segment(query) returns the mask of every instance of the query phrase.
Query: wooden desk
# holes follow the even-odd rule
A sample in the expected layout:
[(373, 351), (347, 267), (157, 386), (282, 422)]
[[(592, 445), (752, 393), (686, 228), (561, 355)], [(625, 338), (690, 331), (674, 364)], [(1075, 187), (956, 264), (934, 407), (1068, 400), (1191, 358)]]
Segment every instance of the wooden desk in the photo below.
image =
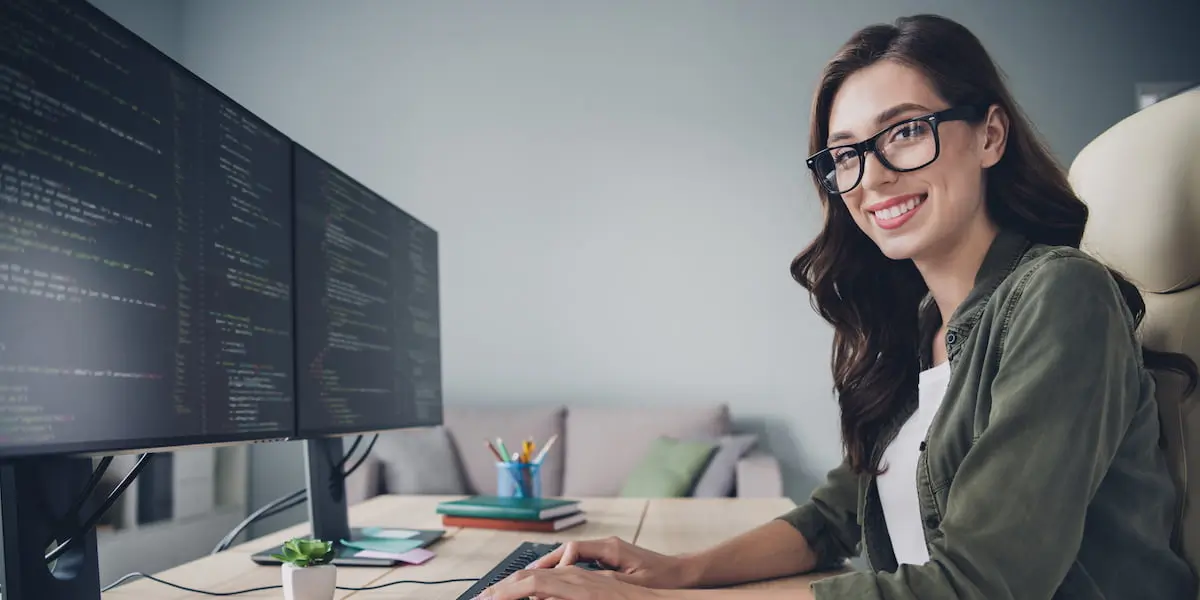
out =
[[(663, 553), (677, 553), (705, 548), (765, 522), (791, 508), (794, 504), (786, 498), (760, 499), (658, 499), (598, 498), (582, 500), (582, 507), (588, 514), (588, 523), (563, 532), (549, 534), (457, 528), (446, 528), (446, 537), (431, 548), (438, 555), (424, 565), (389, 568), (341, 567), (338, 571), (338, 586), (366, 587), (400, 579), (433, 580), (482, 577), (522, 541), (560, 541), (616, 536)], [(280, 584), (279, 568), (256, 565), (250, 555), (307, 532), (306, 523), (234, 547), (223, 552), (154, 575), (163, 579), (192, 588), (223, 592)], [(436, 504), (451, 497), (422, 496), (380, 496), (351, 508), (351, 525), (405, 528), (442, 528), (440, 516), (435, 513)], [(464, 582), (434, 585), (402, 584), (372, 591), (338, 591), (336, 599), (351, 597), (355, 600), (454, 600), (472, 584)], [(104, 594), (104, 600), (190, 600), (210, 597), (182, 591), (151, 581), (139, 579)], [(813, 575), (756, 584), (752, 586), (807, 586)], [(281, 598), (280, 588), (233, 596), (237, 598)]]

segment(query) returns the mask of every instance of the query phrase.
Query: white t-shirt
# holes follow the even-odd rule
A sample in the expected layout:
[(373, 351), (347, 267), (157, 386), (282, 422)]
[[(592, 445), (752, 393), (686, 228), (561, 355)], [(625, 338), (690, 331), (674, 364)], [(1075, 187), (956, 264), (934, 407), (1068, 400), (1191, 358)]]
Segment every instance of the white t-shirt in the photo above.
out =
[(949, 361), (919, 373), (919, 406), (905, 423), (883, 455), (883, 464), (888, 468), (876, 481), (885, 520), (898, 563), (920, 565), (928, 562), (929, 557), (925, 542), (917, 492), (917, 469), (920, 445), (925, 439), (932, 420), (942, 401), (950, 375)]

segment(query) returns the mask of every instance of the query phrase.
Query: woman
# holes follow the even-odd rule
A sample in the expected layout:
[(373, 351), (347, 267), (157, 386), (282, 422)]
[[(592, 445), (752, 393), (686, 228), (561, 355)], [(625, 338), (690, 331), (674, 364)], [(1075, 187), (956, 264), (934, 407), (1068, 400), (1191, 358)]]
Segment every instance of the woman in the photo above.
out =
[[(684, 556), (664, 556), (616, 540), (568, 544), (483, 594), (492, 600), (514, 600), (528, 596), (563, 600), (716, 599), (1118, 598), (1195, 599), (1196, 578), (1172, 546), (1177, 499), (1162, 451), (1151, 369), (1177, 369), (1196, 384), (1197, 368), (1187, 357), (1141, 349), (1134, 332), (1145, 308), (1134, 286), (1078, 250), (1088, 213), (1002, 84), (998, 71), (974, 35), (944, 17), (918, 16), (860, 30), (826, 67), (814, 103), (809, 162), (826, 214), (822, 233), (792, 264), (793, 276), (812, 293), (817, 310), (835, 327), (833, 370), (840, 405), (845, 458), (808, 502), (786, 515), (706, 551)], [(833, 567), (861, 552), (871, 568), (820, 580), (806, 591), (701, 589)], [(602, 575), (570, 566), (581, 559), (597, 559), (615, 569)]]

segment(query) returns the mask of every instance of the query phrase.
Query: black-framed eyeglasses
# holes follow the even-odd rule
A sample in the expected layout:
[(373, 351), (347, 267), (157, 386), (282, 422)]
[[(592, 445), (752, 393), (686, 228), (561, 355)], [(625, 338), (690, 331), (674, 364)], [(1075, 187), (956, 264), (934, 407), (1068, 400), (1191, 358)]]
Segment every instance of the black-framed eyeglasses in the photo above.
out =
[(833, 194), (843, 194), (852, 190), (860, 183), (864, 173), (865, 159), (868, 152), (873, 152), (884, 167), (897, 172), (915, 171), (929, 165), (937, 159), (940, 153), (938, 125), (943, 122), (959, 120), (974, 120), (982, 113), (977, 106), (964, 105), (909, 119), (896, 123), (857, 143), (828, 147), (810, 156), (805, 162), (826, 190)]

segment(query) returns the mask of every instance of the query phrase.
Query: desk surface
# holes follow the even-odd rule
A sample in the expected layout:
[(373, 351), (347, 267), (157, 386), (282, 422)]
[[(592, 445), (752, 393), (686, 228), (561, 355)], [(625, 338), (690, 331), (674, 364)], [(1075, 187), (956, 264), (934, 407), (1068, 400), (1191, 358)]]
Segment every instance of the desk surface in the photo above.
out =
[[(559, 541), (617, 536), (658, 552), (675, 553), (703, 549), (761, 524), (793, 507), (787, 498), (751, 499), (658, 499), (598, 498), (582, 500), (582, 507), (588, 514), (588, 523), (556, 534), (457, 528), (446, 528), (446, 536), (431, 548), (438, 555), (423, 565), (386, 568), (343, 567), (338, 569), (338, 586), (366, 587), (401, 579), (423, 581), (482, 577), (522, 541)], [(256, 565), (249, 556), (307, 532), (305, 523), (239, 545), (223, 552), (154, 575), (163, 579), (186, 587), (223, 592), (280, 584), (280, 568)], [(443, 529), (435, 504), (450, 497), (426, 496), (380, 496), (351, 508), (351, 525)], [(472, 584), (465, 582), (434, 585), (401, 584), (370, 591), (338, 591), (335, 598), (427, 600), (454, 600)], [(178, 590), (153, 581), (139, 579), (104, 594), (105, 600), (189, 600), (211, 597)], [(751, 585), (778, 587), (807, 586), (815, 576), (804, 576)], [(279, 588), (239, 595), (235, 598), (281, 598), (283, 592)]]

